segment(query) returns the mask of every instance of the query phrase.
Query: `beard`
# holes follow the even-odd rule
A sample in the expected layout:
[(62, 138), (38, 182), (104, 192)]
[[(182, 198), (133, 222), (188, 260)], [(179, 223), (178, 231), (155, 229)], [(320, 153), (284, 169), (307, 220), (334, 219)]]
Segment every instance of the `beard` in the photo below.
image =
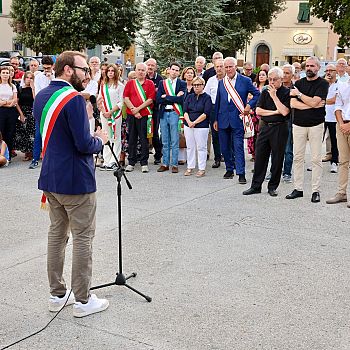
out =
[(310, 78), (312, 78), (316, 76), (317, 74), (311, 71), (312, 70), (307, 70), (306, 72), (306, 76)]
[(70, 82), (75, 89), (79, 92), (83, 91), (84, 89), (84, 85), (83, 87), (82, 81), (77, 75), (75, 72), (74, 73), (71, 78)]

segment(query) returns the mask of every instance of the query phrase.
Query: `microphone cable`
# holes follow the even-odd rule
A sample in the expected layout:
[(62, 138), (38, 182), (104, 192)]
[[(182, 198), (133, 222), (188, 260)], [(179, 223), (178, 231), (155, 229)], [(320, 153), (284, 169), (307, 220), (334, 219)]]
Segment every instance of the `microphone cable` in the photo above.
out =
[(21, 342), (38, 334), (46, 329), (60, 313), (62, 310), (66, 305), (72, 292), (72, 290), (70, 290), (68, 297), (64, 304), (61, 308), (52, 318), (44, 327), (37, 331), (31, 334), (16, 341), (0, 349), (0, 350), (4, 350), (9, 348)]

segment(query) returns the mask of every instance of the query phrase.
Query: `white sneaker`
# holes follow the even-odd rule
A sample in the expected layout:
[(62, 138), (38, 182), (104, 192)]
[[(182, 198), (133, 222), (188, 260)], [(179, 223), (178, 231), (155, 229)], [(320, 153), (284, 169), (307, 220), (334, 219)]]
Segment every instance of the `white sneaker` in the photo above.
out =
[[(64, 297), (60, 298), (59, 297), (50, 295), (49, 302), (49, 311), (53, 312), (57, 312), (62, 308), (66, 301), (70, 292), (71, 291), (67, 289)], [(75, 299), (73, 291), (72, 291), (66, 304), (66, 306), (73, 304), (75, 301)]]
[(109, 305), (109, 301), (106, 299), (99, 299), (95, 294), (91, 294), (90, 298), (86, 304), (82, 304), (81, 302), (75, 302), (73, 306), (73, 316), (81, 318), (89, 315), (103, 311), (107, 309)]
[(134, 170), (134, 166), (130, 165), (127, 165), (127, 167), (125, 169), (126, 172), (132, 172)]
[(330, 172), (333, 173), (337, 173), (337, 164), (335, 163), (331, 163), (331, 168)]
[(149, 169), (147, 165), (143, 165), (141, 168), (142, 173), (148, 173), (149, 171)]

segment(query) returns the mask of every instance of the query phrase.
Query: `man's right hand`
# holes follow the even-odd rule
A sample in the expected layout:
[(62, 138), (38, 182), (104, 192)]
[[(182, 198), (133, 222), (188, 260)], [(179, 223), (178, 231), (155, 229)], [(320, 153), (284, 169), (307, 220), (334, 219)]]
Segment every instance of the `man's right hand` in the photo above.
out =
[(97, 129), (95, 133), (94, 134), (95, 137), (99, 137), (102, 141), (104, 145), (105, 144), (109, 141), (108, 138), (107, 132), (103, 130), (99, 127), (97, 127)]
[(213, 124), (213, 127), (215, 131), (218, 131), (218, 123), (216, 120)]

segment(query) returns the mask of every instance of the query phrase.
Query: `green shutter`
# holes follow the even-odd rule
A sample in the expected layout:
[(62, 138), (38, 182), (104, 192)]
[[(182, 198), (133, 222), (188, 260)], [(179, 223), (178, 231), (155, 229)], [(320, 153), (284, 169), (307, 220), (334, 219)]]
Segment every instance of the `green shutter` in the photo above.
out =
[(310, 10), (309, 3), (299, 3), (299, 9), (298, 18), (298, 22), (309, 22), (310, 18)]
[(0, 14), (2, 14), (2, 0), (0, 0)]

